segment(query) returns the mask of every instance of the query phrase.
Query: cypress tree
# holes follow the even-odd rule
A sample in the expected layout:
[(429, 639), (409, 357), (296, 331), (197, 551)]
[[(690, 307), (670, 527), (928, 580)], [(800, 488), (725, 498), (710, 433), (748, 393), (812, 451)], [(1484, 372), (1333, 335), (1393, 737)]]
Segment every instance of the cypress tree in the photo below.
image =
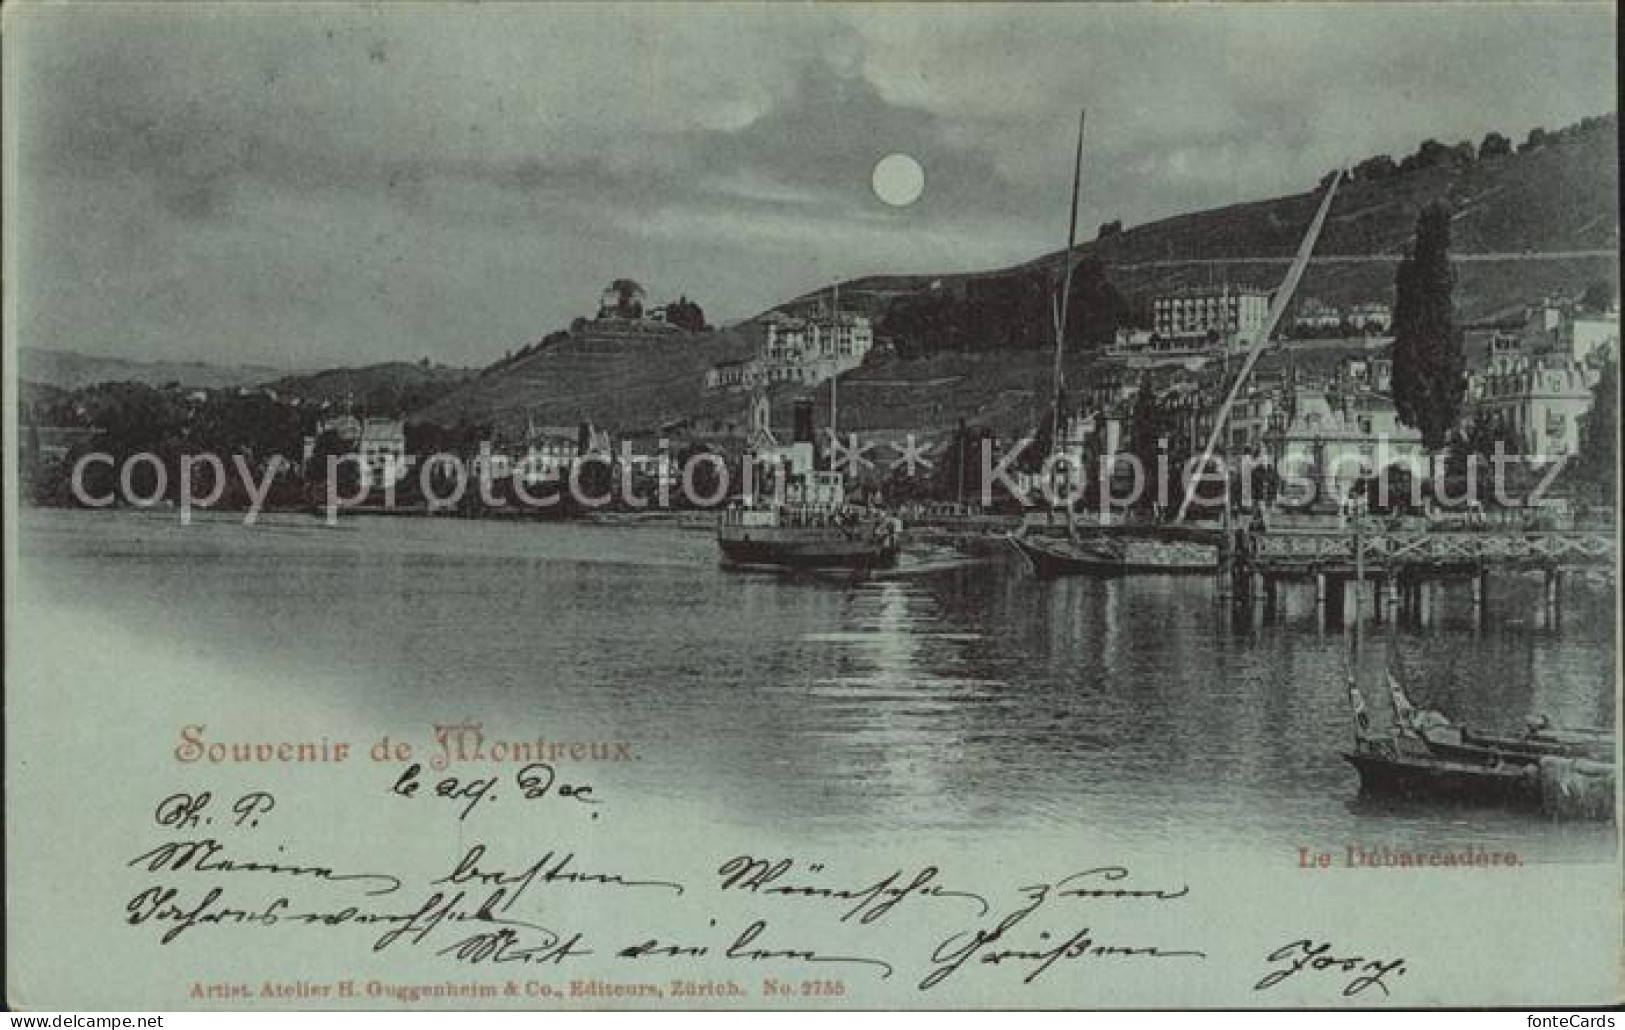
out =
[(1412, 250), (1401, 262), (1396, 277), (1392, 379), (1395, 405), (1401, 422), (1421, 431), (1424, 446), (1432, 452), (1444, 447), (1458, 424), (1466, 389), (1465, 364), (1460, 335), (1453, 324), (1452, 299), (1454, 279), (1449, 257), (1451, 211), (1442, 203), (1434, 203), (1420, 213)]
[(1619, 436), (1618, 412), (1619, 390), (1619, 366), (1617, 358), (1609, 357), (1603, 365), (1593, 392), (1592, 409), (1581, 420), (1577, 472), (1596, 488), (1596, 494), (1607, 499), (1613, 477), (1617, 475)]

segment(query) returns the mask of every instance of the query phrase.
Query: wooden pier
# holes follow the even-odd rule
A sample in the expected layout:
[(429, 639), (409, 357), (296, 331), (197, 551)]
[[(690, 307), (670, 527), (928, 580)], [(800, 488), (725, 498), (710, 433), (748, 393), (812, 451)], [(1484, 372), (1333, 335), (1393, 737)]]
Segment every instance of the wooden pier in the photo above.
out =
[(1616, 568), (1616, 537), (1611, 530), (1521, 530), (1507, 529), (1457, 530), (1393, 529), (1370, 525), (1336, 530), (1279, 532), (1235, 532), (1221, 559), (1220, 588), (1240, 607), (1262, 602), (1266, 608), (1273, 608), (1278, 584), (1283, 581), (1313, 582), (1317, 609), (1323, 620), (1328, 606), (1344, 607), (1346, 592), (1368, 583), (1372, 593), (1369, 610), (1376, 618), (1397, 607), (1400, 617), (1425, 618), (1432, 601), (1429, 584), (1447, 581), (1466, 582), (1472, 591), (1474, 611), (1481, 617), (1488, 601), (1490, 574), (1543, 573), (1545, 607), (1550, 625), (1558, 624), (1564, 575)]

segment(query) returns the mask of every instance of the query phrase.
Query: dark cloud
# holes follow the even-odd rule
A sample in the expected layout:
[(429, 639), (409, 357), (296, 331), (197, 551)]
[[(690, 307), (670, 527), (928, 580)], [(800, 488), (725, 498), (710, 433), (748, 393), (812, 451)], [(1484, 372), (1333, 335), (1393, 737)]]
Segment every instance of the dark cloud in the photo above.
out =
[[(842, 275), (984, 267), (1024, 259), (1060, 244), (1077, 106), (1091, 109), (1082, 230), (1308, 188), (1325, 169), (1381, 150), (1401, 154), (1425, 136), (1478, 139), (1491, 128), (1515, 134), (1610, 108), (1614, 94), (1611, 6), (966, 5), (960, 6), (277, 6), (273, 9), (86, 5), (10, 12), (6, 36), (6, 127), (20, 154), (12, 231), (22, 267), (21, 342), (128, 354), (325, 364), (411, 355), (480, 363), (583, 312), (610, 277), (632, 275), (658, 294), (698, 296), (713, 316), (741, 316)], [(916, 156), (928, 173), (925, 197), (906, 210), (882, 206), (868, 190), (873, 162), (896, 150)]]

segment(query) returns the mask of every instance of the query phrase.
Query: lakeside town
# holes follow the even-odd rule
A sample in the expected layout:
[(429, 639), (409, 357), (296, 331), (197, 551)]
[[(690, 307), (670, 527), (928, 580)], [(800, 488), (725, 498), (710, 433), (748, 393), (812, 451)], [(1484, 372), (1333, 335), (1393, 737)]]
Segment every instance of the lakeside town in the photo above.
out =
[[(339, 401), (283, 396), (274, 386), (209, 388), (128, 383), (91, 386), (25, 407), (21, 457), (30, 499), (41, 504), (73, 503), (67, 482), (86, 453), (165, 455), (171, 492), (180, 455), (205, 452), (243, 456), (257, 477), (274, 470), (271, 508), (308, 509), (330, 456), (347, 457), (349, 507), (366, 511), (398, 488), (397, 510), (426, 514), (435, 509), (413, 493), (413, 470), (437, 453), (466, 458), (475, 476), (537, 489), (597, 470), (595, 481), (615, 480), (624, 472), (654, 492), (672, 493), (683, 467), (700, 455), (719, 455), (737, 472), (746, 457), (768, 461), (787, 433), (773, 401), (827, 389), (830, 379), (894, 359), (893, 344), (862, 311), (831, 308), (829, 299), (796, 315), (775, 309), (757, 320), (761, 343), (755, 356), (716, 363), (704, 371), (704, 395), (735, 407), (733, 415), (688, 418), (630, 433), (585, 418), (577, 424), (526, 423), (512, 431), (462, 425), (451, 431), (358, 404), (352, 392)], [(1419, 479), (1431, 478), (1435, 453), (1453, 470), (1472, 457), (1510, 456), (1528, 481), (1554, 460), (1567, 466), (1544, 505), (1571, 498), (1605, 505), (1614, 429), (1620, 318), (1618, 296), (1601, 283), (1577, 296), (1551, 296), (1498, 325), (1469, 328), (1460, 333), (1465, 387), (1459, 417), (1443, 448), (1430, 449), (1395, 407), (1392, 305), (1378, 298), (1343, 306), (1302, 297), (1233, 405), (1223, 443), (1227, 452), (1278, 464), (1289, 455), (1312, 455), (1316, 464), (1372, 475), (1379, 444), (1389, 464)], [(1255, 343), (1271, 298), (1269, 290), (1227, 284), (1187, 288), (1153, 299), (1154, 328), (1119, 327), (1073, 388), (1076, 401), (1064, 414), (1064, 450), (1088, 469), (1106, 454), (1172, 455), (1176, 464), (1201, 447), (1242, 353)], [(1048, 444), (967, 425), (889, 427), (874, 435), (888, 441), (935, 440), (913, 469), (880, 458), (853, 473), (897, 502), (1017, 512), (1022, 504), (1007, 488), (985, 504), (980, 487), (991, 461), (1025, 442), (1038, 457)], [(664, 307), (644, 312), (642, 287), (623, 279), (606, 290), (597, 312), (551, 344), (581, 347), (680, 347), (688, 330), (667, 319)], [(104, 496), (113, 465), (86, 467), (88, 493)], [(135, 491), (159, 504), (176, 499), (152, 482)], [(463, 504), (462, 513), (518, 513), (504, 497), (484, 511)], [(1008, 480), (1030, 488), (1036, 465), (1028, 461)], [(213, 503), (226, 511), (243, 504), (242, 495), (226, 492)], [(1342, 495), (1354, 487), (1353, 479), (1328, 485)]]
[[(1618, 133), (1612, 114), (1552, 132), (1535, 128), (1519, 146), (1493, 132), (1478, 146), (1427, 141), (1400, 162), (1379, 154), (1346, 174), (1360, 208), (1340, 214), (1338, 232), (1405, 197), (1418, 208), (1413, 229), (1381, 255), (1329, 255), (1318, 280), (1278, 298), (1282, 257), (1212, 252), (1223, 236), (1149, 263), (1112, 263), (1098, 256), (1160, 230), (1106, 222), (1064, 279), (1045, 263), (981, 276), (835, 283), (718, 331), (686, 293), (660, 304), (632, 277), (614, 278), (586, 314), (478, 371), (443, 367), (428, 359), (231, 385), (110, 381), (65, 388), (24, 378), (18, 438), (25, 498), (42, 505), (165, 505), (180, 502), (181, 465), (214, 456), (188, 506), (239, 511), (262, 482), (258, 505), (271, 509), (560, 518), (648, 508), (722, 508), (739, 501), (751, 469), (781, 465), (802, 441), (868, 497), (922, 520), (984, 516), (1016, 519), (1035, 507), (1053, 507), (1054, 461), (1085, 471), (1072, 505), (1116, 505), (1123, 460), (1180, 470), (1198, 455), (1259, 466), (1276, 479), (1291, 465), (1306, 466), (1315, 504), (1335, 506), (1374, 482), (1400, 488), (1403, 509), (1447, 520), (1523, 522), (1612, 515), (1620, 323), (1617, 262), (1580, 259), (1530, 299), (1527, 282), (1472, 274), (1471, 318), (1459, 319), (1461, 277), (1487, 260), (1532, 269), (1543, 254), (1462, 253), (1451, 247), (1452, 226), (1541, 160), (1580, 166)], [(1044, 327), (1063, 285), (1072, 303), (1060, 338)], [(1127, 499), (1139, 519), (1161, 520), (1167, 497)], [(1494, 461), (1498, 482), (1459, 486), (1465, 472)], [(458, 462), (463, 489), (432, 467), (435, 458)], [(1142, 279), (1148, 264), (1175, 270)], [(1058, 365), (1046, 368), (1052, 338)]]

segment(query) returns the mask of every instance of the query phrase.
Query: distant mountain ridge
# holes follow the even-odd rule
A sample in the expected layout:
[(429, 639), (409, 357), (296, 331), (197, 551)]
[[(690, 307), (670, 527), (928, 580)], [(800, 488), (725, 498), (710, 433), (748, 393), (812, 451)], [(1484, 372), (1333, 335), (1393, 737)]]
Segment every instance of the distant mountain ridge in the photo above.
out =
[(263, 365), (225, 365), (193, 361), (154, 361), (86, 354), (82, 352), (24, 346), (19, 349), (19, 380), (70, 390), (103, 382), (141, 382), (155, 387), (175, 383), (186, 387), (213, 388), (257, 385), (273, 378), (290, 375), (289, 369)]
[(305, 374), (286, 376), (262, 383), (283, 399), (297, 399), (305, 403), (353, 404), (357, 411), (380, 416), (393, 416), (412, 412), (431, 404), (475, 374), (475, 370), (428, 363), (398, 361), (355, 367), (341, 367)]

